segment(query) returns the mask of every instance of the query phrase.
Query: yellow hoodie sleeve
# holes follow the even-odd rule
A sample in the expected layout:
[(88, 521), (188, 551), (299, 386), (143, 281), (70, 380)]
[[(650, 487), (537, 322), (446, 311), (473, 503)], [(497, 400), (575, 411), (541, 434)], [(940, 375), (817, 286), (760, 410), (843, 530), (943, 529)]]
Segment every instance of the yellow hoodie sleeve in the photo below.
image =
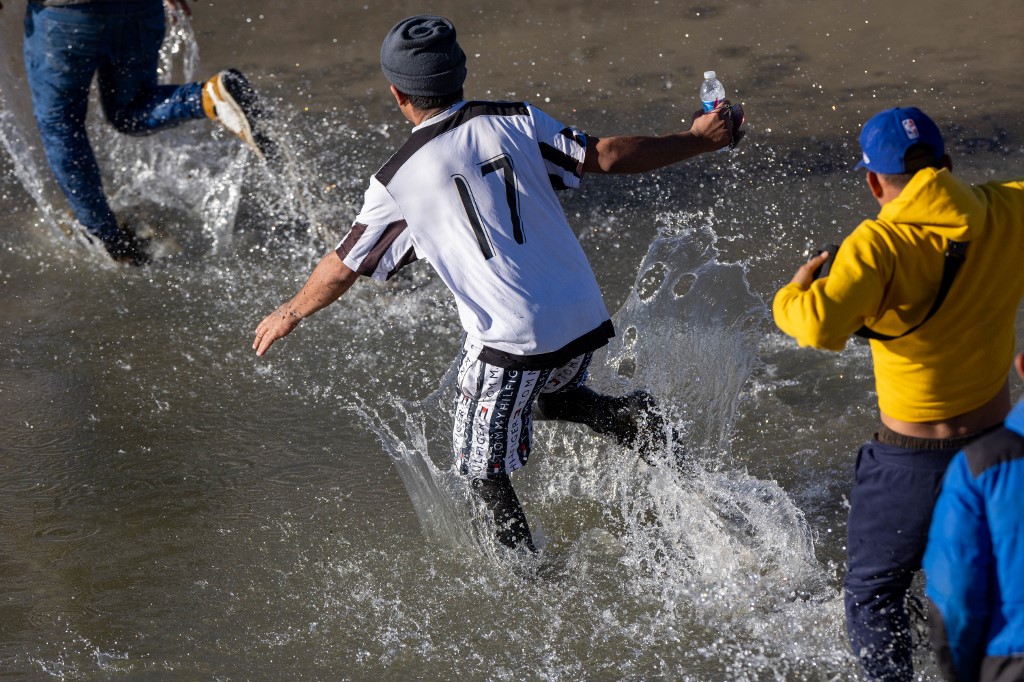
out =
[(867, 321), (879, 315), (887, 283), (891, 278), (894, 248), (885, 245), (886, 235), (873, 227), (870, 220), (859, 226), (843, 243), (837, 253), (828, 277), (816, 280), (806, 289), (791, 283), (778, 291), (773, 302), (773, 318), (782, 331), (796, 339), (799, 345), (837, 351), (843, 349), (849, 337)]

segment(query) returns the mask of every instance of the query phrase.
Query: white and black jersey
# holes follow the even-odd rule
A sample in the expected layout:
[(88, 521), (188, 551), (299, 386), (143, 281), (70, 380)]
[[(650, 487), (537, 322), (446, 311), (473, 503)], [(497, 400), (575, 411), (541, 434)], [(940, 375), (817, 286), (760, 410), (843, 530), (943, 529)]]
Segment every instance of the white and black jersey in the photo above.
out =
[(580, 245), (567, 222), (554, 190), (578, 187), (588, 138), (526, 103), (461, 102), (416, 127), (409, 139), (371, 180), (363, 206), (351, 230), (338, 247), (337, 254), (357, 273), (383, 280), (417, 259), (427, 260), (455, 296), (461, 321), (470, 339), (481, 344), (480, 358), (495, 366), (537, 369), (557, 367), (571, 358), (605, 345), (614, 332), (596, 280)]

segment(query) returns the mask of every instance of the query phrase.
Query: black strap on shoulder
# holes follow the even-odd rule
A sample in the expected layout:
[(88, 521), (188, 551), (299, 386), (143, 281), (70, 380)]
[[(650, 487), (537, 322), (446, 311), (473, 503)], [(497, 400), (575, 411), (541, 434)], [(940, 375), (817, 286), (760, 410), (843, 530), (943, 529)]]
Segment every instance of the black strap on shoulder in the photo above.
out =
[(930, 310), (920, 322), (901, 334), (894, 336), (887, 335), (876, 332), (864, 325), (854, 333), (862, 338), (886, 341), (898, 339), (910, 334), (918, 329), (934, 315), (940, 307), (950, 290), (956, 275), (966, 258), (969, 242), (956, 242), (950, 241), (945, 252), (944, 268), (938, 291)]

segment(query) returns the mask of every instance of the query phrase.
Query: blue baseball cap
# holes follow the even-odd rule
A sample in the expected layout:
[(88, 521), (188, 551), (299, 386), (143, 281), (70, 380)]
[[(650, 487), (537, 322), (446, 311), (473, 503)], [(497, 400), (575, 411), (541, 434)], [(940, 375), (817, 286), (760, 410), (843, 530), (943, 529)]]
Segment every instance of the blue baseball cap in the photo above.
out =
[(878, 113), (867, 121), (863, 127), (860, 137), (862, 159), (854, 168), (866, 168), (876, 173), (889, 174), (899, 174), (910, 172), (905, 166), (905, 156), (908, 149), (917, 144), (926, 144), (932, 149), (936, 163), (945, 156), (944, 141), (936, 124), (925, 114), (916, 107), (904, 108), (897, 107)]

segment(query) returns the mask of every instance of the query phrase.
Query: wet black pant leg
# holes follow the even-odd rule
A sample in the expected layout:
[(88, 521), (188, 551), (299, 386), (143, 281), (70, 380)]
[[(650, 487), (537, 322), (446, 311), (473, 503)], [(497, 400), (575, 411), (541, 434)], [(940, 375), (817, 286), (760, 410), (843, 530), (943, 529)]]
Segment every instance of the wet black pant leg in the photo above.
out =
[(503, 474), (497, 477), (488, 479), (475, 479), (472, 484), (473, 489), (492, 513), (496, 527), (497, 538), (500, 543), (514, 549), (524, 545), (530, 551), (536, 551), (525, 514), (507, 474)]
[(656, 419), (656, 409), (653, 399), (643, 390), (625, 396), (615, 397), (599, 393), (586, 386), (581, 386), (575, 389), (551, 393), (542, 393), (538, 399), (538, 407), (543, 418), (583, 423), (599, 434), (613, 436), (621, 445), (630, 446), (635, 445), (639, 433), (641, 420), (648, 422), (646, 426), (657, 432), (661, 424), (650, 423)]
[(611, 434), (621, 442), (627, 443), (635, 439), (635, 430), (619, 428), (619, 433), (615, 433), (617, 424), (615, 418), (617, 400), (611, 396), (601, 394), (585, 386), (581, 386), (575, 389), (553, 393), (542, 393), (538, 398), (538, 406), (543, 418), (581, 423), (601, 434)]
[(673, 428), (669, 430), (655, 400), (647, 391), (640, 389), (626, 395), (616, 397), (599, 393), (585, 386), (581, 386), (575, 389), (542, 394), (537, 398), (537, 418), (569, 421), (584, 424), (599, 434), (611, 436), (621, 445), (637, 449), (640, 456), (648, 464), (657, 465), (659, 460), (655, 453), (667, 446), (666, 431), (672, 430), (672, 444), (671, 451), (677, 466), (682, 467), (687, 453), (680, 436)]

